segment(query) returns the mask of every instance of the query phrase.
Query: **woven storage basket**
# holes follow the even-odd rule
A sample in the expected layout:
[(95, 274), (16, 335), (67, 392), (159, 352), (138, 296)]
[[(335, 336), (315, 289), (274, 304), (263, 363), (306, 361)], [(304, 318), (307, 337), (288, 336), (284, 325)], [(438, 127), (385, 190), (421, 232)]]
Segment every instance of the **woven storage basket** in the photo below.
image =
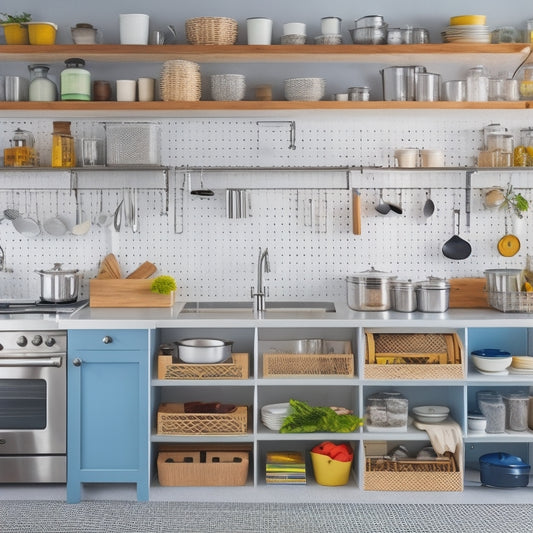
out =
[(282, 377), (289, 376), (314, 377), (331, 376), (354, 377), (354, 359), (353, 354), (289, 354), (265, 353), (263, 356), (263, 377)]
[(204, 434), (221, 435), (226, 435), (247, 434), (248, 407), (239, 405), (234, 413), (184, 413), (184, 404), (180, 403), (161, 403), (158, 409), (157, 418), (157, 433), (171, 435), (197, 435)]
[(160, 98), (164, 101), (199, 101), (201, 97), (201, 81), (200, 68), (198, 64), (190, 61), (180, 60), (167, 60), (163, 65), (160, 75)]
[(284, 90), (285, 98), (290, 101), (319, 101), (324, 97), (325, 91), (325, 80), (322, 78), (291, 78), (284, 81)]
[(245, 484), (248, 476), (249, 458), (248, 452), (238, 451), (177, 451), (173, 452), (159, 452), (157, 460), (158, 477), (160, 485), (165, 486), (236, 486)]
[(246, 81), (244, 75), (236, 74), (218, 74), (210, 76), (211, 93), (212, 99), (216, 101), (239, 101), (244, 99), (246, 88)]
[(194, 380), (211, 379), (215, 380), (228, 379), (247, 379), (249, 376), (249, 358), (247, 353), (233, 353), (231, 358), (228, 362), (213, 364), (198, 364), (172, 363), (172, 356), (168, 355), (159, 355), (158, 360), (158, 379), (177, 379)]
[(199, 17), (190, 19), (185, 22), (185, 28), (187, 41), (191, 44), (196, 45), (234, 45), (237, 39), (238, 29), (238, 24), (236, 20), (224, 17)]
[(365, 332), (366, 338), (366, 358), (364, 368), (364, 379), (465, 379), (465, 369), (462, 342), (456, 333), (438, 334), (397, 334)]
[(415, 459), (397, 460), (391, 460), (380, 457), (367, 457), (364, 475), (364, 490), (389, 491), (463, 491), (463, 475), (454, 456), (447, 451), (445, 460), (423, 461)]

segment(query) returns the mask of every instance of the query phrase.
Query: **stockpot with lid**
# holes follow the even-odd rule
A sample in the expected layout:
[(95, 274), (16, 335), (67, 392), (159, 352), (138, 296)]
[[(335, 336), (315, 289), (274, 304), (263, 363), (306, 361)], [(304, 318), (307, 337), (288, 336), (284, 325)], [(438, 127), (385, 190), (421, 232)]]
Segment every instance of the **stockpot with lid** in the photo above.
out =
[(382, 78), (383, 92), (383, 99), (386, 101), (414, 101), (416, 97), (416, 81), (418, 73), (425, 73), (427, 69), (423, 66), (391, 66), (380, 70)]
[(417, 297), (417, 305), (418, 311), (425, 312), (446, 312), (449, 306), (449, 301), (450, 285), (448, 281), (444, 279), (433, 277), (429, 277), (428, 279), (417, 283), (416, 291)]
[(55, 263), (52, 269), (48, 270), (41, 270), (35, 271), (40, 275), (41, 281), (41, 294), (40, 298), (42, 302), (57, 303), (68, 303), (76, 301), (78, 297), (79, 285), (80, 277), (79, 270), (75, 269), (69, 270), (62, 270), (62, 263)]
[(350, 308), (357, 311), (382, 311), (391, 309), (391, 299), (390, 282), (397, 277), (388, 273), (375, 270), (373, 266), (371, 269), (346, 278), (347, 286), (347, 303)]
[(391, 281), (391, 304), (393, 310), (401, 312), (414, 312), (417, 308), (417, 302), (415, 288), (416, 290), (416, 283), (410, 280), (405, 281), (399, 280)]

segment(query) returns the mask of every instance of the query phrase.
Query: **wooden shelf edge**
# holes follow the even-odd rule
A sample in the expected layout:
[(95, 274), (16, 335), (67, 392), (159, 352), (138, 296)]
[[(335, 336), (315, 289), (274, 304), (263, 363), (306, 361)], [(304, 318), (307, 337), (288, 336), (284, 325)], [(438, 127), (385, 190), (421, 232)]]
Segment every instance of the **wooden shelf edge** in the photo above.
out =
[(266, 46), (248, 45), (191, 45), (187, 44), (167, 45), (126, 45), (110, 44), (88, 45), (61, 44), (53, 45), (0, 45), (0, 58), (4, 61), (42, 61), (46, 62), (63, 61), (69, 57), (82, 57), (87, 60), (93, 60), (105, 62), (154, 62), (172, 59), (186, 59), (203, 63), (246, 62), (318, 62), (325, 60), (339, 62), (373, 62), (386, 59), (388, 63), (394, 56), (433, 55), (441, 58), (475, 54), (499, 55), (504, 54), (516, 55), (518, 59), (525, 60), (531, 52), (531, 43), (509, 43), (489, 44), (467, 43), (435, 43), (431, 44), (396, 45), (359, 45), (353, 44), (331, 45), (270, 45)]

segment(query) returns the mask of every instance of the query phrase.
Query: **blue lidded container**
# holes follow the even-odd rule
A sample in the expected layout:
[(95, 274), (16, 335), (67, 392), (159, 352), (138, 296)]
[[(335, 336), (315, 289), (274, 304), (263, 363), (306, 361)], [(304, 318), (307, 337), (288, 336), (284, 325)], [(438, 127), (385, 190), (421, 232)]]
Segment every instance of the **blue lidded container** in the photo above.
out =
[(527, 487), (529, 480), (530, 465), (526, 463), (519, 457), (503, 452), (496, 452), (483, 455), (479, 458), (481, 483), (486, 486), (501, 488), (506, 488)]

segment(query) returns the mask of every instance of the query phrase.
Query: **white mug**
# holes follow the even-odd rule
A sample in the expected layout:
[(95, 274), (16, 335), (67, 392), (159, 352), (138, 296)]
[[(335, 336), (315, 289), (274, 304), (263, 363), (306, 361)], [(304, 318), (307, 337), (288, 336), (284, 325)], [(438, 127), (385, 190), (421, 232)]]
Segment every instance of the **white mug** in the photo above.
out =
[(145, 14), (119, 14), (120, 28), (120, 44), (130, 45), (131, 44), (144, 45), (148, 44), (149, 32), (149, 15)]
[(444, 153), (440, 150), (424, 149), (420, 151), (421, 167), (444, 167)]
[(155, 89), (155, 78), (143, 77), (137, 79), (138, 96), (138, 100), (142, 102), (150, 101), (154, 101)]
[(273, 23), (271, 19), (258, 17), (246, 19), (247, 25), (247, 41), (249, 45), (270, 45), (272, 40), (272, 25)]
[(136, 80), (116, 80), (116, 101), (136, 101), (136, 87), (137, 85)]
[(419, 153), (418, 149), (414, 148), (408, 148), (406, 149), (401, 149), (395, 150), (394, 155), (395, 159), (397, 163), (398, 167), (413, 168), (418, 166), (418, 161)]

